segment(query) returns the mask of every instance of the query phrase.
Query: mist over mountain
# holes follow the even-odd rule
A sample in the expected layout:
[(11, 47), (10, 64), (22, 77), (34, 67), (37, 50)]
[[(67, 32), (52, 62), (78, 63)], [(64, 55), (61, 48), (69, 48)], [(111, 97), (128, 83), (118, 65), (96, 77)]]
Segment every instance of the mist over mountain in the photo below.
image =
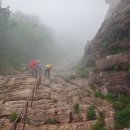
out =
[(77, 61), (82, 57), (84, 49), (84, 47), (88, 40), (91, 40), (97, 32), (106, 14), (108, 7), (104, 0), (97, 1), (99, 2), (95, 4), (95, 0), (81, 0), (79, 3), (79, 0), (35, 0), (31, 1), (30, 5), (30, 1), (20, 0), (19, 1), (15, 0), (3, 0), (3, 5), (4, 7), (8, 5), (9, 5), (11, 10), (14, 12), (20, 11), (26, 14), (29, 14), (39, 16), (43, 23), (50, 28), (53, 34), (56, 41), (57, 49), (61, 52), (59, 56), (56, 58), (63, 60), (61, 59), (66, 59), (66, 57), (70, 57), (74, 59), (77, 59)]

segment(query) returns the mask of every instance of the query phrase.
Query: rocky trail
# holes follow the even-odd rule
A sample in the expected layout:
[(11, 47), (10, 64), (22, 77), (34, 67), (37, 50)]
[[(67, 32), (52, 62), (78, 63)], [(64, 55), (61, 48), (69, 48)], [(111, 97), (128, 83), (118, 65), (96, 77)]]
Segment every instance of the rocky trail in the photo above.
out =
[[(42, 82), (34, 99), (33, 106), (29, 108), (28, 113), (26, 129), (35, 130), (91, 130), (91, 126), (96, 122), (96, 120), (90, 121), (86, 118), (86, 114), (88, 107), (92, 106), (96, 106), (96, 111), (104, 111), (105, 113), (105, 118), (106, 126), (110, 129), (113, 125), (113, 110), (111, 104), (106, 101), (104, 101), (93, 96), (93, 93), (90, 87), (89, 87), (87, 79), (78, 79), (70, 80), (59, 75), (54, 75), (56, 76), (53, 76), (49, 79), (45, 77), (42, 77)], [(10, 123), (9, 116), (12, 112), (16, 112), (19, 113), (22, 109), (25, 103), (27, 98), (31, 92), (33, 87), (36, 85), (36, 79), (31, 77), (26, 74), (22, 74), (24, 75), (12, 76), (0, 76), (0, 124), (1, 130), (7, 130), (11, 127), (12, 123)], [(76, 104), (78, 104), (78, 108), (75, 108)], [(76, 109), (79, 109), (78, 112), (76, 112)]]

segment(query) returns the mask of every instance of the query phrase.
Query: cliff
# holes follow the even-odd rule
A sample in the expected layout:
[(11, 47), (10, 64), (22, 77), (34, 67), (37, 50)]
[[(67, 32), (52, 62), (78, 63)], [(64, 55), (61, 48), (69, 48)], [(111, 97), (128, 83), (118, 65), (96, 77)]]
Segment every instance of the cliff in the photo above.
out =
[(93, 72), (91, 72), (90, 77), (90, 81), (91, 83), (96, 82), (94, 83), (98, 84), (103, 87), (107, 88), (108, 91), (125, 94), (127, 94), (129, 97), (130, 91), (130, 41), (130, 2), (129, 0), (125, 0), (117, 1), (116, 3), (110, 0), (105, 1), (110, 4), (110, 8), (109, 9), (106, 17), (94, 39), (90, 42), (92, 43), (86, 45), (85, 53), (83, 58), (84, 64), (83, 64), (85, 68), (93, 68)]

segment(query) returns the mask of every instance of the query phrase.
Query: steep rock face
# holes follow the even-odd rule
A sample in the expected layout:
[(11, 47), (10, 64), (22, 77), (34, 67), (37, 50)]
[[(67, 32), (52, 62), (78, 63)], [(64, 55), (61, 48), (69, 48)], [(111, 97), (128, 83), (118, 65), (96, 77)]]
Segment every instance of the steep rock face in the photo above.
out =
[[(121, 93), (129, 95), (130, 91), (130, 84), (129, 82), (130, 78), (129, 74), (130, 60), (130, 13), (130, 1), (128, 0), (106, 0), (106, 2), (110, 4), (110, 7), (107, 14), (106, 18), (94, 39), (90, 42), (92, 43), (86, 45), (85, 54), (83, 60), (84, 58), (84, 67), (88, 67), (87, 68), (96, 66), (96, 69), (98, 69), (98, 73), (95, 74), (95, 76), (98, 80), (97, 81), (100, 85), (105, 86), (108, 90), (109, 91)], [(95, 79), (94, 76), (93, 79)], [(91, 81), (92, 83), (92, 78)]]
[[(93, 105), (96, 107), (97, 113), (99, 110), (105, 112), (105, 117), (106, 127), (110, 129), (112, 125), (113, 127), (114, 119), (112, 114), (113, 112), (112, 105), (106, 101), (103, 101), (93, 96), (92, 91), (88, 86), (88, 81), (85, 79), (76, 79), (72, 81), (65, 79), (62, 77), (55, 76), (50, 79), (43, 77), (42, 80), (42, 84), (40, 85), (38, 90), (34, 98), (34, 101), (31, 109), (29, 106), (27, 120), (28, 125), (27, 123), (26, 127), (31, 130), (91, 130), (91, 126), (96, 122), (96, 120), (90, 121), (89, 122), (86, 116), (86, 110), (87, 112), (89, 106)], [(8, 130), (11, 126), (12, 124), (8, 118), (12, 112), (15, 112), (20, 113), (20, 112), (32, 90), (32, 89), (36, 84), (36, 79), (29, 77), (31, 76), (23, 75), (19, 75), (15, 76), (11, 76), (3, 77), (5, 76), (0, 76), (0, 129), (3, 130)], [(80, 109), (80, 113), (76, 112), (75, 106), (78, 102)], [(54, 125), (52, 125), (54, 121), (58, 122)]]

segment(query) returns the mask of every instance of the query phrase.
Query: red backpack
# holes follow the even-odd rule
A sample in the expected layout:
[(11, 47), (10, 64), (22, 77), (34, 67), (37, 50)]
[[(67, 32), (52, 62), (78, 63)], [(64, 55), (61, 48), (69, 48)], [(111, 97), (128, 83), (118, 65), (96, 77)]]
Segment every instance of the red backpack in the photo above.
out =
[(30, 68), (33, 69), (35, 68), (38, 62), (35, 60), (33, 60), (29, 65)]

